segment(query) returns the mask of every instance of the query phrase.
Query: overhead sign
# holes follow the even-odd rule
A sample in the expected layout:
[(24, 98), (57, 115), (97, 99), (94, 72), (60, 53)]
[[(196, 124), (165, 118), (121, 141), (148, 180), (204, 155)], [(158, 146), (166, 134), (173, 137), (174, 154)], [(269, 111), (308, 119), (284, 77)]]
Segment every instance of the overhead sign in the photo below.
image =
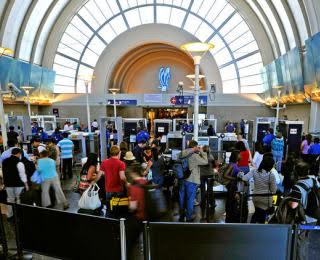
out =
[(162, 94), (144, 94), (144, 103), (162, 103)]
[[(131, 106), (136, 106), (137, 104), (137, 100), (114, 100), (116, 101), (116, 105), (130, 106), (133, 105)], [(109, 99), (107, 102), (108, 105), (114, 105), (114, 101), (113, 99)]]
[[(194, 96), (175, 96), (176, 102), (175, 104), (178, 105), (189, 105), (194, 104)], [(199, 96), (199, 104), (202, 105), (207, 105), (207, 96)]]

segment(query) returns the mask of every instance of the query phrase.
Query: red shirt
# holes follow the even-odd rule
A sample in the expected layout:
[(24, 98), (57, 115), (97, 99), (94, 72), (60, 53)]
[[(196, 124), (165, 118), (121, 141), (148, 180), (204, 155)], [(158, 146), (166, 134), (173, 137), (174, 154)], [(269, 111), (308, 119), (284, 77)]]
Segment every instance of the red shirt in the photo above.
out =
[(116, 158), (112, 158), (103, 161), (100, 168), (105, 174), (105, 186), (106, 192), (121, 192), (123, 189), (123, 185), (119, 172), (121, 171), (125, 171), (125, 163)]
[(244, 151), (241, 151), (240, 153), (241, 159), (238, 164), (239, 167), (242, 167), (249, 166), (249, 160), (250, 154), (248, 150)]
[[(144, 194), (144, 190), (140, 187), (136, 185), (133, 184), (128, 186), (129, 197), (130, 201), (137, 201), (137, 209), (135, 214), (137, 219), (141, 220), (145, 220), (145, 209)], [(136, 179), (133, 181), (141, 185), (146, 185), (147, 183), (148, 182), (144, 179), (141, 178), (137, 179)]]

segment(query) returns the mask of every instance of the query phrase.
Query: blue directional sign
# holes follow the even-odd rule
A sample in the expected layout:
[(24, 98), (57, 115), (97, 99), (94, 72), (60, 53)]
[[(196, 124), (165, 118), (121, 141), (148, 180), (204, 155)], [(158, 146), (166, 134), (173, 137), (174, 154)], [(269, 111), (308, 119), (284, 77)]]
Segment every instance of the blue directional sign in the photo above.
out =
[[(116, 101), (116, 105), (131, 106), (136, 106), (137, 104), (137, 100), (115, 100)], [(114, 104), (114, 100), (113, 99), (108, 99), (107, 103), (108, 105), (112, 105)]]
[[(194, 96), (175, 96), (176, 102), (175, 104), (178, 105), (190, 105), (194, 104)], [(202, 105), (207, 105), (207, 96), (199, 96), (199, 104)]]

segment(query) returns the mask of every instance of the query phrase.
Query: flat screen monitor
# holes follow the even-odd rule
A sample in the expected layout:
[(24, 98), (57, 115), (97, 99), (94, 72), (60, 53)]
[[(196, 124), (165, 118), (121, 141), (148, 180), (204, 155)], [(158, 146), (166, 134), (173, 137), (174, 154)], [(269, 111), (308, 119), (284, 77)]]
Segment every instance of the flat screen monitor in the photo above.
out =
[(231, 152), (234, 148), (235, 150), (235, 146), (237, 142), (237, 141), (223, 141), (222, 144), (222, 150), (226, 151), (227, 152)]
[(168, 138), (168, 148), (174, 150), (174, 149), (177, 150), (182, 150), (183, 144), (183, 138), (179, 138), (180, 137), (176, 138)]

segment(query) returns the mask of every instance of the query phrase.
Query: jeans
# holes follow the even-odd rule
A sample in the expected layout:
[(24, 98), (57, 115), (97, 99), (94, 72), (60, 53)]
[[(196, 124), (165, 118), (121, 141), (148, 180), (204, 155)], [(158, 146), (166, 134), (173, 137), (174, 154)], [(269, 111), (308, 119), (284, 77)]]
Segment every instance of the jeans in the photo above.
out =
[[(20, 195), (24, 187), (6, 187), (7, 197), (7, 202), (10, 203), (20, 203)], [(13, 212), (12, 207), (8, 205), (7, 210), (7, 216), (8, 218), (13, 216)]]
[(58, 204), (64, 203), (62, 204), (67, 207), (68, 203), (62, 190), (60, 182), (59, 177), (53, 177), (55, 178), (48, 179), (42, 182), (41, 186), (42, 192), (41, 198), (42, 202), (42, 207), (47, 207), (51, 205), (51, 201), (49, 191), (50, 187), (53, 187), (55, 194), (56, 199)]
[(277, 173), (281, 173), (281, 169), (282, 159), (283, 158), (282, 154), (278, 155), (274, 154), (273, 156), (274, 162), (275, 160), (276, 170), (279, 172)]
[(152, 180), (153, 183), (158, 185), (160, 189), (161, 186), (162, 187), (164, 181), (164, 177), (162, 176), (155, 176), (157, 177), (153, 177)]
[(186, 216), (186, 221), (191, 221), (194, 207), (194, 202), (198, 185), (195, 183), (190, 182), (185, 180), (180, 180), (179, 197), (180, 215), (180, 219), (185, 217), (183, 216)]
[(72, 178), (73, 173), (72, 172), (72, 158), (68, 158), (66, 159), (62, 159), (62, 172), (63, 178), (67, 178), (66, 177), (67, 174), (69, 178)]
[(243, 166), (239, 167), (241, 169), (239, 170), (245, 173), (243, 174), (247, 174), (250, 170), (250, 167), (248, 166)]

